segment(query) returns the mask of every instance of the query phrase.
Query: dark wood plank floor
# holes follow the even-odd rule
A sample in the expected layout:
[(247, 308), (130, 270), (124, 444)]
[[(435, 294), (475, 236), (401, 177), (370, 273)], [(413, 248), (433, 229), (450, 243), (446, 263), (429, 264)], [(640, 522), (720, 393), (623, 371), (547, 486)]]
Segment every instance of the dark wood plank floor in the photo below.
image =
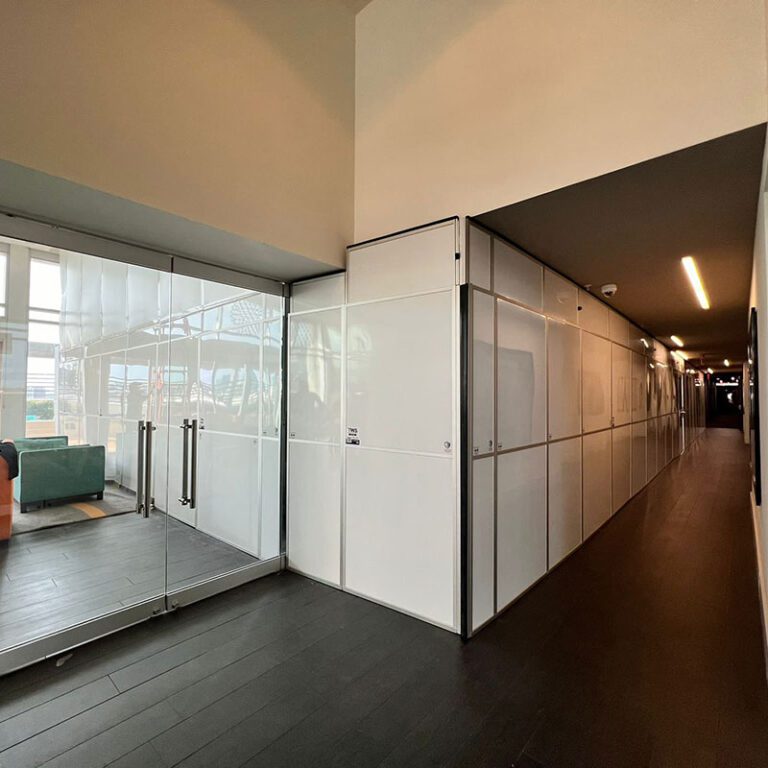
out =
[(164, 593), (166, 576), (166, 538), (169, 589), (180, 588), (256, 561), (256, 559), (229, 545), (171, 518), (160, 513), (155, 513), (148, 519), (129, 513), (120, 515), (74, 523), (13, 536), (9, 541), (0, 542), (0, 648), (7, 648)]
[(0, 680), (0, 765), (9, 768), (29, 766), (200, 767), (418, 767), (422, 766), (562, 768), (768, 766), (768, 707), (744, 451), (738, 431), (709, 431), (688, 455), (675, 462), (585, 546), (466, 646), (447, 632), (289, 573), (279, 574), (83, 647), (65, 665), (45, 662)]

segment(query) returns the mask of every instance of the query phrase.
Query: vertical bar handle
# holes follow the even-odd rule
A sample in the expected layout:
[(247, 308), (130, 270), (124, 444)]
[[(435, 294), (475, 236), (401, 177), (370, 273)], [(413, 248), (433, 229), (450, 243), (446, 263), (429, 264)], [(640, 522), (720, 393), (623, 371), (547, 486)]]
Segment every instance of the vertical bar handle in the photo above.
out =
[(152, 421), (146, 421), (146, 443), (145, 454), (146, 458), (145, 469), (144, 499), (143, 512), (143, 517), (148, 519), (150, 510), (153, 505), (152, 492), (152, 443), (154, 427)]
[(143, 492), (144, 488), (144, 470), (145, 426), (145, 422), (141, 419), (138, 423), (137, 473), (136, 504), (136, 514), (143, 514), (144, 500)]
[(191, 457), (191, 471), (190, 494), (189, 502), (191, 510), (196, 508), (197, 469), (198, 437), (198, 419), (193, 419), (191, 425), (192, 434)]
[(189, 434), (190, 427), (189, 419), (185, 418), (181, 426), (183, 433), (183, 446), (182, 469), (182, 494), (179, 500), (182, 506), (186, 506), (190, 501), (188, 493), (189, 455)]

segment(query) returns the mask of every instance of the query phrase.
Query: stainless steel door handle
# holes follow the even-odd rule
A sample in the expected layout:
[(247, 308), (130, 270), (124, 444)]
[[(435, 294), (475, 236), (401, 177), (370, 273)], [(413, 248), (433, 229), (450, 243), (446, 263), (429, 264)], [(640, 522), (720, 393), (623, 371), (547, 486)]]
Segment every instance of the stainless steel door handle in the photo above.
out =
[(191, 470), (190, 491), (189, 504), (191, 509), (196, 509), (197, 466), (198, 427), (198, 420), (193, 418), (191, 425), (192, 434), (191, 455)]
[(190, 500), (188, 494), (189, 451), (189, 443), (188, 434), (191, 427), (188, 419), (185, 418), (180, 428), (183, 430), (183, 446), (182, 469), (182, 496), (177, 500), (184, 506), (188, 505)]
[(154, 427), (152, 421), (147, 421), (145, 426), (146, 436), (146, 442), (145, 455), (146, 457), (145, 470), (143, 517), (148, 519), (150, 510), (153, 505), (152, 492), (152, 442)]
[(143, 492), (144, 490), (144, 472), (145, 468), (144, 463), (145, 458), (144, 454), (145, 442), (145, 422), (142, 420), (138, 422), (137, 472), (136, 505), (136, 514), (143, 514), (144, 500)]

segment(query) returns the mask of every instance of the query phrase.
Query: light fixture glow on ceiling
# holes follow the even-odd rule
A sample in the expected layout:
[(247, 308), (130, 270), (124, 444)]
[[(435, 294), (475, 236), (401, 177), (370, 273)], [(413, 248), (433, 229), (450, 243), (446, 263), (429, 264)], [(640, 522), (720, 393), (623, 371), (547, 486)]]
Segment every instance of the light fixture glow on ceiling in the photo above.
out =
[(688, 360), (689, 358), (688, 354), (682, 351), (678, 350), (675, 350), (671, 353), (684, 361)]
[(701, 308), (707, 310), (710, 308), (710, 302), (702, 281), (695, 260), (690, 256), (686, 256), (682, 258), (682, 262), (687, 275)]
[(712, 368), (707, 368), (707, 373), (711, 374), (715, 373), (714, 372)]
[(677, 346), (682, 348), (684, 345), (683, 341), (679, 337), (675, 335), (671, 335), (670, 338), (673, 343)]
[(728, 359), (724, 359), (724, 361), (723, 361), (725, 366), (728, 367), (730, 366), (730, 361)]
[(640, 339), (645, 348), (648, 349), (650, 348), (649, 342), (644, 338), (642, 338)]

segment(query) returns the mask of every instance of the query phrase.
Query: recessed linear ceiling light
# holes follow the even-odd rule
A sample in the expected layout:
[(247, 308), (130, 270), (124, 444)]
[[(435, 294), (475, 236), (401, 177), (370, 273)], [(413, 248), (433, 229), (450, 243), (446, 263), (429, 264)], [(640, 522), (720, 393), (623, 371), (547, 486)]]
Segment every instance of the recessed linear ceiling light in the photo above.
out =
[(675, 350), (671, 353), (684, 361), (688, 360), (689, 358), (688, 354), (682, 351), (678, 350)]
[(645, 348), (648, 349), (650, 348), (649, 342), (644, 338), (642, 338), (640, 339)]
[(730, 362), (728, 359), (724, 359), (724, 361), (723, 362), (726, 367), (728, 367), (730, 366)]
[(711, 307), (708, 296), (701, 279), (698, 269), (694, 260), (691, 256), (686, 256), (682, 258), (682, 262), (687, 275), (701, 308), (707, 310)]
[(675, 335), (671, 335), (670, 338), (673, 343), (677, 346), (681, 348), (684, 346), (682, 339)]
[(711, 375), (711, 374), (715, 373), (714, 372), (712, 368), (707, 368), (707, 373)]

